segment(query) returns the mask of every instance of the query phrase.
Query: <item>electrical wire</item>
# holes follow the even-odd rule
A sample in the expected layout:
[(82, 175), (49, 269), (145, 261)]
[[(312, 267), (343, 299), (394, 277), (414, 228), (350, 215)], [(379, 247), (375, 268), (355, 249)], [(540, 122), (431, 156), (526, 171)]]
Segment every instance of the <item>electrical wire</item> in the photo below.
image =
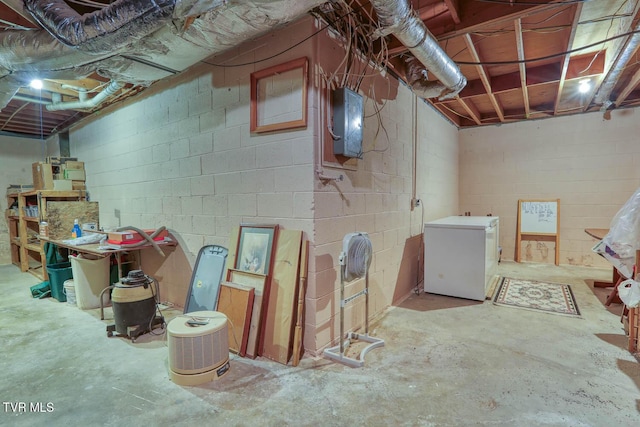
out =
[(478, 62), (464, 61), (453, 61), (458, 65), (506, 65), (536, 62), (570, 54), (591, 48), (610, 41), (640, 33), (640, 30), (635, 30), (610, 37), (606, 39), (577, 48), (561, 52), (540, 57), (520, 60), (498, 61), (482, 61)]
[(5, 24), (0, 28), (7, 29), (15, 29), (28, 31), (31, 30), (35, 30), (32, 28), (28, 28), (18, 24), (2, 19), (0, 19), (0, 24)]
[(548, 17), (537, 22), (524, 22), (521, 24), (526, 25), (538, 25), (549, 21), (557, 16), (562, 14), (569, 10), (572, 7), (567, 7), (555, 13)]
[(611, 20), (625, 18), (633, 16), (631, 13), (619, 14), (615, 14), (611, 15), (607, 15), (600, 17), (583, 21), (578, 22), (578, 26), (579, 25), (594, 23), (599, 23), (599, 22)]
[(449, 111), (454, 114), (462, 118), (466, 119), (470, 121), (474, 121), (473, 119), (454, 110), (444, 103), (440, 103), (439, 106), (441, 106)]
[[(209, 65), (217, 67), (225, 68), (229, 68), (240, 67), (259, 63), (270, 60), (283, 54), (291, 50), (324, 31), (331, 26), (331, 23), (323, 26), (318, 30), (314, 32), (310, 35), (302, 39), (302, 40), (287, 48), (266, 58), (239, 64), (221, 64), (210, 62), (204, 60), (199, 62)], [(352, 14), (358, 11), (364, 7), (360, 6), (359, 8), (353, 9), (345, 15), (338, 19), (343, 19)]]
[[(377, 117), (378, 125), (373, 141), (373, 146), (375, 147), (381, 128), (384, 133), (386, 137), (387, 143), (387, 147), (380, 149), (373, 148), (369, 150), (365, 150), (360, 153), (362, 155), (371, 152), (386, 152), (389, 148), (390, 144), (390, 140), (388, 132), (384, 124), (382, 119), (381, 108), (379, 108), (377, 103), (374, 101), (373, 106), (374, 104), (375, 116)], [(386, 103), (382, 106), (386, 105)]]
[[(145, 275), (146, 278), (151, 280), (154, 285), (155, 283), (155, 293), (154, 291), (154, 287), (150, 285), (155, 304), (155, 309), (153, 314), (150, 319), (148, 326), (148, 330), (151, 335), (160, 336), (164, 335), (166, 332), (166, 323), (165, 318), (159, 306), (160, 302), (160, 297), (159, 284), (158, 280), (150, 276)], [(153, 330), (153, 325), (156, 320), (156, 311), (160, 314), (159, 318), (161, 322), (160, 326), (162, 329), (162, 333), (155, 333)]]
[(355, 279), (364, 277), (370, 265), (372, 257), (372, 245), (369, 238), (361, 234), (353, 236), (349, 242), (346, 255), (345, 272), (346, 281), (350, 281)]
[[(589, 70), (595, 61), (598, 56), (602, 53), (603, 53), (605, 46), (603, 42), (603, 46), (600, 49), (592, 59), (585, 69), (579, 72), (581, 73), (578, 74), (582, 74)], [(612, 28), (613, 28), (613, 24), (614, 20), (612, 18), (610, 21), (609, 27), (605, 35), (605, 38), (609, 37), (609, 34)], [(618, 8), (614, 13), (614, 15), (618, 14), (623, 7), (627, 4), (629, 0), (625, 0)]]

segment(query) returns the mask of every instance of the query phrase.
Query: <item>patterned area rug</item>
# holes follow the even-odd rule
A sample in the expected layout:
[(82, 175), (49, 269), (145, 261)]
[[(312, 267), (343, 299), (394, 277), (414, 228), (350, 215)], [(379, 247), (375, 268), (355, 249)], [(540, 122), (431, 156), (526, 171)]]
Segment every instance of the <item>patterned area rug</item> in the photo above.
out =
[(503, 277), (500, 281), (499, 287), (494, 299), (494, 304), (514, 307), (556, 314), (572, 316), (581, 316), (576, 303), (570, 286), (565, 284), (560, 284), (540, 282), (536, 281)]

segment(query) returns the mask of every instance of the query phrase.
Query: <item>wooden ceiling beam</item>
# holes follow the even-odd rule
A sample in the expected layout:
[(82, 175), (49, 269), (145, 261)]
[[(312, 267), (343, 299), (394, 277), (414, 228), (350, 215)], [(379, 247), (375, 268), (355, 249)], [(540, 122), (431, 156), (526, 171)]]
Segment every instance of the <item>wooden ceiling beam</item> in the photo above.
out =
[(481, 119), (481, 115), (479, 111), (475, 105), (470, 99), (464, 100), (458, 96), (456, 96), (456, 100), (460, 103), (465, 110), (477, 125), (482, 125)]
[(444, 2), (448, 9), (451, 15), (451, 17), (455, 24), (460, 24), (461, 22), (460, 18), (458, 0), (444, 0)]
[[(450, 108), (446, 106), (446, 103), (443, 103), (436, 105), (431, 98), (429, 102), (444, 116), (452, 123), (458, 127), (462, 127), (462, 120), (468, 120), (462, 117)], [(452, 100), (449, 100), (448, 103), (452, 103)]]
[(619, 107), (628, 97), (635, 89), (640, 83), (640, 68), (634, 74), (629, 82), (625, 86), (624, 88), (618, 96), (615, 102), (616, 107)]
[(493, 28), (498, 25), (510, 22), (516, 19), (522, 19), (535, 14), (560, 7), (566, 7), (566, 4), (558, 0), (538, 0), (535, 5), (529, 4), (504, 4), (488, 3), (477, 1), (469, 1), (461, 2), (458, 8), (460, 23), (456, 24), (452, 31), (444, 32), (438, 32), (435, 28), (431, 31), (437, 36), (440, 41), (460, 36), (467, 33), (489, 28)]
[[(504, 122), (504, 116), (503, 109), (499, 102), (493, 93), (490, 80), (490, 74), (484, 65), (476, 65), (477, 72), (489, 98), (501, 122)], [(482, 61), (476, 49), (471, 35), (467, 33), (464, 37), (465, 42), (474, 62), (482, 63)]]
[[(450, 2), (457, 7), (448, 8), (451, 15), (451, 22), (448, 26), (438, 22), (432, 22), (428, 27), (429, 31), (440, 41), (461, 36), (468, 33), (494, 27), (514, 20), (518, 18), (523, 18), (566, 5), (558, 4), (558, 0), (541, 0), (537, 2), (541, 5), (527, 5), (507, 4), (503, 5), (472, 1), (459, 2), (458, 0), (445, 0), (445, 4)], [(396, 56), (409, 51), (395, 38), (388, 45), (389, 56)], [(427, 8), (419, 9), (426, 14)], [(457, 14), (458, 23), (454, 14), (454, 9)]]
[[(589, 54), (571, 58), (565, 78), (565, 81), (592, 77), (601, 73), (604, 66), (604, 59), (603, 55), (597, 55), (597, 51)], [(559, 82), (562, 70), (560, 61), (536, 67), (531, 67), (526, 69), (527, 86), (531, 87), (536, 85)], [(491, 76), (488, 69), (485, 72), (489, 80), (489, 86), (493, 95), (503, 92), (509, 91), (520, 88), (522, 84), (520, 78), (520, 71), (497, 76)], [(465, 98), (487, 94), (486, 84), (482, 81), (482, 77), (479, 79), (469, 81), (467, 85), (460, 94), (461, 98)], [(583, 71), (588, 67), (589, 63), (593, 64), (586, 73), (580, 73), (576, 70)], [(474, 62), (482, 62), (475, 59)]]
[(446, 15), (450, 15), (450, 11), (445, 3), (437, 3), (433, 4), (417, 9), (416, 11), (422, 21), (428, 21), (432, 19), (437, 18), (444, 14)]
[[(561, 99), (571, 58), (571, 54), (568, 53), (564, 55), (562, 62), (562, 66), (560, 79), (555, 101), (554, 104), (554, 115), (557, 114)], [(575, 6), (573, 12), (572, 26), (566, 45), (566, 51), (571, 50), (580, 18), (583, 5), (580, 3)]]
[[(0, 0), (7, 8), (0, 6), (0, 17), (5, 20), (9, 21), (22, 26), (33, 28), (40, 28), (35, 20), (24, 8), (23, 0)], [(4, 9), (11, 9), (13, 13), (9, 11)]]
[[(526, 117), (529, 117), (530, 111), (528, 92), (527, 81), (527, 76), (526, 63), (521, 62), (519, 63), (520, 77), (520, 82), (522, 87), (522, 91), (524, 106)], [(516, 44), (518, 59), (519, 61), (524, 61), (526, 57), (525, 58), (523, 39), (522, 27), (522, 23), (520, 17), (514, 21), (515, 28)]]

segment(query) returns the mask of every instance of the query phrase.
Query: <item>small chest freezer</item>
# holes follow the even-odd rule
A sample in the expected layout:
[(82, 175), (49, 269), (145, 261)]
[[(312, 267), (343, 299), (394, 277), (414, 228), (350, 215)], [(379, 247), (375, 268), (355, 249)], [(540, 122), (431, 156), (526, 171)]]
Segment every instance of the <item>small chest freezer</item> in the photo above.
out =
[(424, 224), (424, 288), (425, 292), (476, 300), (484, 300), (490, 283), (496, 271), (498, 260), (498, 243), (499, 217), (463, 216), (452, 216), (432, 221)]

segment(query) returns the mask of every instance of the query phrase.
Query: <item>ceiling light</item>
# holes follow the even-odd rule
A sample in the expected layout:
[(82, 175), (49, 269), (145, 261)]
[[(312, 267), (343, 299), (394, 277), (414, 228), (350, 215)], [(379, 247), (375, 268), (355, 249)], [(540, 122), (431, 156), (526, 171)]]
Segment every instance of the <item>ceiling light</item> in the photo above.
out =
[(590, 79), (584, 79), (579, 82), (579, 86), (578, 88), (579, 92), (584, 94), (585, 93), (589, 92), (591, 89)]
[(43, 84), (42, 80), (36, 79), (35, 79), (30, 82), (30, 87), (34, 88), (32, 89), (38, 89), (36, 90), (42, 89), (43, 85)]

